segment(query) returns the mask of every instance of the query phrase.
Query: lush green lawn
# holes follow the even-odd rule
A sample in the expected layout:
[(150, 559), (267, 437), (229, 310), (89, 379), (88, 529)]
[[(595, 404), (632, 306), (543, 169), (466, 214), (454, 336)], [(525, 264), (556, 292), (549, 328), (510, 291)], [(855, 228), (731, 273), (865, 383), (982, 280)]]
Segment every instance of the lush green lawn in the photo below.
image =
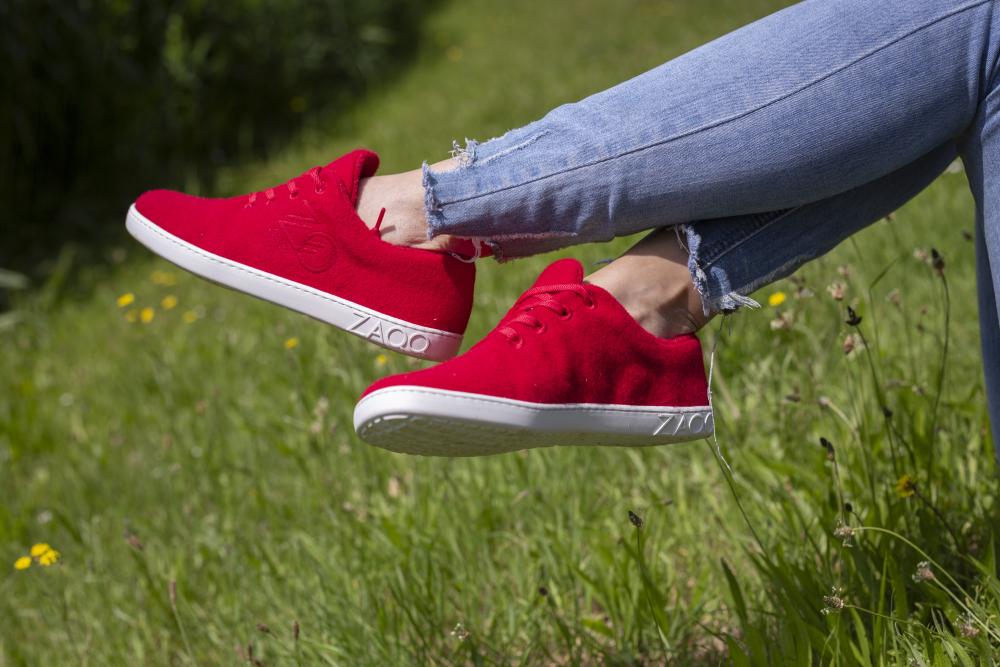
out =
[[(1000, 584), (996, 578), (997, 484), (985, 413), (973, 290), (972, 205), (958, 168), (887, 222), (882, 221), (798, 275), (757, 295), (765, 307), (714, 323), (706, 347), (719, 337), (714, 380), (719, 449), (705, 442), (648, 450), (562, 449), (471, 460), (414, 459), (370, 448), (355, 438), (350, 420), (355, 398), (371, 380), (412, 364), (306, 318), (188, 277), (133, 245), (108, 253), (120, 260), (113, 270), (81, 270), (69, 283), (59, 275), (22, 301), (0, 330), (0, 665), (232, 664), (252, 656), (265, 664), (810, 664), (987, 664), (1000, 642)], [(272, 184), (359, 143), (376, 148), (390, 171), (443, 157), (454, 138), (495, 136), (562, 103), (606, 87), (780, 6), (763, 0), (574, 2), (462, 1), (443, 8), (428, 25), (425, 44), (411, 70), (346, 113), (317, 118), (298, 144), (269, 162), (226, 174), (223, 187), (235, 193)], [(483, 334), (551, 256), (500, 266), (482, 262), (470, 343)], [(13, 562), (40, 541), (61, 552), (57, 565), (16, 570)], [(562, 252), (592, 263), (627, 246), (623, 241)], [(946, 284), (914, 251), (933, 246), (944, 255)], [(844, 340), (861, 333), (869, 345), (845, 355)], [(848, 303), (864, 318), (857, 331), (844, 322)], [(842, 303), (827, 290), (836, 281), (845, 284)], [(766, 305), (778, 289), (787, 296), (782, 306)], [(128, 292), (136, 301), (120, 308), (116, 299)]]

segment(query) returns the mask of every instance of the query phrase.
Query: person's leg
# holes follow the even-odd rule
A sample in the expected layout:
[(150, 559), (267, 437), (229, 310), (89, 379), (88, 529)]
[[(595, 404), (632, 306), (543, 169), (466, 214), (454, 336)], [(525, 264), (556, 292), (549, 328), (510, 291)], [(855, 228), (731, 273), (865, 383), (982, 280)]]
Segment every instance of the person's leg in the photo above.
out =
[(1000, 437), (996, 434), (1000, 424), (1000, 303), (1000, 208), (1000, 88), (991, 78), (992, 90), (987, 94), (974, 124), (961, 143), (962, 156), (977, 205), (976, 234), (976, 247), (978, 298), (982, 352), (990, 419), (994, 433), (994, 442), (1000, 457)]
[[(971, 179), (980, 205), (980, 271), (1000, 265), (1000, 230), (993, 210), (1000, 183), (987, 176), (1000, 166), (1000, 150), (985, 99), (992, 86), (998, 54), (991, 1), (815, 1), (795, 6), (612, 90), (555, 111), (541, 121), (484, 144), (470, 144), (447, 169), (424, 167), (423, 176), (430, 236), (451, 235), (487, 240), (502, 258), (526, 255), (651, 228), (682, 225), (684, 240), (672, 229), (660, 229), (622, 258), (583, 281), (583, 269), (572, 259), (551, 264), (492, 333), (465, 355), (437, 367), (382, 380), (367, 391), (354, 413), (357, 431), (371, 443), (410, 452), (416, 443), (433, 443), (433, 453), (464, 455), (557, 444), (649, 444), (705, 436), (713, 430), (700, 349), (694, 336), (676, 334), (698, 328), (710, 314), (735, 308), (751, 290), (789, 273), (855, 231), (890, 212), (924, 187), (955, 157), (958, 138), (972, 126), (980, 132), (964, 149)], [(983, 282), (980, 300), (992, 416), (996, 424), (999, 345), (995, 283)], [(657, 395), (656, 388), (688, 387), (678, 396)], [(407, 175), (415, 199), (416, 172)]]
[[(582, 265), (565, 258), (549, 266), (492, 332), (464, 355), (436, 367), (381, 379), (367, 390), (354, 411), (355, 429), (366, 442), (398, 452), (453, 456), (492, 454), (526, 448), (567, 444), (645, 446), (708, 437), (714, 427), (701, 346), (691, 333), (719, 310), (728, 310), (759, 285), (790, 273), (802, 263), (826, 251), (848, 235), (891, 212), (933, 180), (957, 155), (952, 141), (878, 181), (816, 203), (772, 213), (714, 220), (655, 231), (624, 256), (585, 279)], [(689, 270), (688, 244), (701, 253), (702, 263)]]
[[(374, 227), (380, 219), (379, 231), (381, 239), (392, 244), (438, 250), (450, 248), (453, 239), (447, 233), (430, 238), (425, 210), (425, 194), (421, 168), (406, 172), (375, 176), (361, 180), (359, 184), (357, 214), (370, 227)], [(444, 171), (458, 168), (458, 161), (453, 158), (436, 163), (433, 168)]]
[[(540, 120), (485, 143), (472, 142), (446, 165), (423, 168), (421, 188), (415, 171), (386, 180), (370, 179), (358, 205), (362, 218), (372, 221), (383, 206), (390, 226), (413, 243), (429, 233), (487, 240), (501, 257), (510, 258), (685, 222), (794, 208), (849, 191), (903, 167), (964, 131), (975, 117), (990, 45), (991, 0), (807, 0), (719, 39), (629, 81), (577, 103), (559, 107)], [(394, 221), (395, 209), (407, 213)]]
[[(747, 296), (764, 285), (789, 275), (803, 264), (829, 251), (844, 239), (895, 210), (930, 184), (958, 156), (955, 142), (948, 142), (912, 163), (877, 180), (841, 194), (816, 202), (778, 211), (700, 221), (656, 230), (619, 258), (594, 273), (587, 280), (611, 292), (647, 331), (665, 337), (697, 331), (717, 313), (730, 311), (748, 302)], [(423, 239), (416, 237), (409, 240), (416, 245)], [(440, 236), (428, 242), (440, 242)]]
[[(982, 214), (978, 214), (977, 219), (976, 247), (978, 300), (982, 354), (987, 395), (988, 413), (993, 432), (993, 440), (998, 459), (1000, 459), (1000, 435), (997, 431), (1000, 427), (1000, 313), (1000, 276), (1000, 272), (995, 268), (1000, 262), (997, 239), (997, 218), (992, 216), (988, 231)], [(992, 160), (995, 167), (1000, 167), (1000, 162), (995, 155)], [(995, 216), (996, 202), (990, 207)]]
[(747, 296), (764, 285), (789, 275), (806, 262), (826, 253), (847, 237), (892, 212), (929, 185), (957, 156), (956, 144), (949, 142), (909, 165), (871, 183), (825, 200), (781, 211), (702, 221), (674, 228), (661, 229), (653, 233), (620, 258), (595, 272), (588, 280), (612, 293), (644, 328), (656, 335), (667, 337), (697, 331), (715, 314), (732, 310), (748, 302)]

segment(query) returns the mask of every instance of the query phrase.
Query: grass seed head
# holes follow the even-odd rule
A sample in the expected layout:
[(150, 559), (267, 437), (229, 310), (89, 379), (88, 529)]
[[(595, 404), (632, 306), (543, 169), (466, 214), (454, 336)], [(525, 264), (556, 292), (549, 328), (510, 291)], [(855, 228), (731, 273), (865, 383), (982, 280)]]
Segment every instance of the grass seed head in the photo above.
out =
[(629, 521), (637, 528), (643, 528), (644, 522), (642, 518), (630, 509), (628, 515)]
[(845, 321), (849, 326), (858, 327), (862, 321), (862, 317), (855, 312), (851, 306), (847, 306), (847, 318)]
[(847, 525), (840, 523), (833, 533), (836, 538), (840, 540), (845, 547), (851, 546), (851, 541), (855, 534), (855, 529)]
[(820, 611), (825, 615), (843, 609), (846, 604), (842, 596), (843, 591), (837, 587), (833, 587), (830, 594), (823, 597), (823, 601), (826, 606)]
[(836, 301), (843, 301), (845, 294), (846, 286), (843, 282), (835, 281), (828, 286), (827, 290), (831, 297)]
[(820, 443), (821, 447), (826, 451), (826, 456), (828, 460), (835, 460), (835, 451), (834, 447), (830, 441), (824, 437), (820, 437)]
[(842, 349), (845, 355), (849, 355), (853, 352), (864, 347), (863, 339), (856, 333), (851, 333), (846, 336), (842, 344)]
[(461, 622), (458, 622), (450, 634), (454, 637), (460, 641), (463, 641), (469, 637), (469, 631), (465, 628)]
[(787, 311), (783, 311), (778, 313), (777, 317), (770, 322), (770, 326), (772, 330), (785, 330), (790, 329), (793, 323), (793, 316)]
[(913, 581), (919, 583), (927, 581), (932, 581), (936, 579), (936, 577), (930, 566), (929, 561), (920, 561), (912, 577)]
[(935, 272), (939, 276), (943, 276), (945, 266), (945, 262), (943, 258), (936, 248), (931, 248), (931, 265)]
[(961, 636), (972, 639), (978, 637), (980, 633), (980, 629), (974, 625), (971, 619), (967, 617), (960, 617), (955, 621)]
[(144, 545), (138, 536), (130, 531), (126, 531), (124, 538), (127, 544), (133, 549), (140, 552), (144, 550)]

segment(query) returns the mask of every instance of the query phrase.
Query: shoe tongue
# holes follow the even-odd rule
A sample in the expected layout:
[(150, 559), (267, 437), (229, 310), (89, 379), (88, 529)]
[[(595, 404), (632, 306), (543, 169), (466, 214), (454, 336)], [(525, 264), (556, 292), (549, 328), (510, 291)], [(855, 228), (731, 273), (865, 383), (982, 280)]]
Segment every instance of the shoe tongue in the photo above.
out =
[(557, 261), (551, 264), (543, 271), (535, 282), (534, 286), (538, 286), (564, 284), (579, 284), (583, 282), (584, 272), (583, 266), (578, 260), (570, 258), (565, 258)]
[(352, 205), (357, 205), (358, 187), (360, 179), (374, 175), (379, 165), (378, 155), (374, 152), (362, 149), (358, 149), (344, 155), (322, 168), (322, 172), (327, 177), (333, 175), (343, 184)]

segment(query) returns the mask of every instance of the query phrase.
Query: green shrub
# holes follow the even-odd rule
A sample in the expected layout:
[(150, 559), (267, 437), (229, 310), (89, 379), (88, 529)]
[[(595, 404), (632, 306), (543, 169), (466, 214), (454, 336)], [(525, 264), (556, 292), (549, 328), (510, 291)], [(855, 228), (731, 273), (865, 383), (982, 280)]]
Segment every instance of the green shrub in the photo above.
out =
[(193, 182), (208, 184), (215, 166), (272, 144), (288, 134), (307, 108), (341, 100), (398, 60), (413, 44), (418, 20), (429, 4), (418, 0), (142, 0), (16, 0), (0, 4), (0, 43), (5, 99), (0, 105), (0, 196), (5, 204), (0, 266), (22, 265), (25, 251), (42, 239), (91, 237), (98, 222), (127, 203), (138, 189), (164, 183)]

